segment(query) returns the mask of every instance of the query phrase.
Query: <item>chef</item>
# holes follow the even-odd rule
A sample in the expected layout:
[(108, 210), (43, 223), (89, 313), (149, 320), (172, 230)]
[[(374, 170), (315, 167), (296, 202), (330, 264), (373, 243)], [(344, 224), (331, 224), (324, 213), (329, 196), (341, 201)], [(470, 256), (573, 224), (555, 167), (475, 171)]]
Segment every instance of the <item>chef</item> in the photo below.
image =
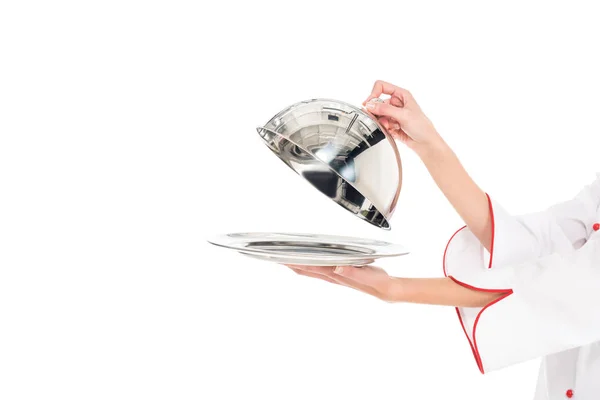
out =
[[(466, 224), (450, 238), (443, 256), (443, 278), (412, 279), (391, 277), (383, 270), (374, 266), (355, 268), (346, 266), (320, 267), (288, 265), (299, 274), (350, 287), (390, 302), (407, 302), (453, 306), (469, 343), (479, 370), (484, 373), (544, 356), (534, 400), (589, 399), (600, 396), (600, 314), (597, 310), (600, 300), (600, 175), (573, 198), (539, 212), (525, 215), (511, 215), (490, 195), (481, 190), (467, 173), (456, 156), (444, 141), (408, 91), (379, 80), (363, 105), (396, 138), (413, 150), (420, 157), (438, 186)], [(379, 99), (383, 93), (391, 96), (383, 102)]]

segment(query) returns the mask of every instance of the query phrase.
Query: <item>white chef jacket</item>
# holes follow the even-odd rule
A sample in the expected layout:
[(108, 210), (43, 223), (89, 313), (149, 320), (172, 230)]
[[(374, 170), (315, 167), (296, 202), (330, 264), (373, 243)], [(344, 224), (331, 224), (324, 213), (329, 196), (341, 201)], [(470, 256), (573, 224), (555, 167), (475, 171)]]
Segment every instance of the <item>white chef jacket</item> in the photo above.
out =
[(600, 260), (600, 172), (595, 181), (587, 186), (573, 199), (553, 206), (542, 212), (516, 216), (508, 214), (492, 197), (488, 196), (493, 232), (491, 247), (489, 253), (467, 227), (460, 228), (450, 239), (444, 254), (444, 274), (459, 284), (480, 291), (506, 293), (502, 297), (481, 308), (456, 308), (458, 317), (469, 342), (481, 374), (544, 356), (534, 400), (577, 399), (600, 399)]

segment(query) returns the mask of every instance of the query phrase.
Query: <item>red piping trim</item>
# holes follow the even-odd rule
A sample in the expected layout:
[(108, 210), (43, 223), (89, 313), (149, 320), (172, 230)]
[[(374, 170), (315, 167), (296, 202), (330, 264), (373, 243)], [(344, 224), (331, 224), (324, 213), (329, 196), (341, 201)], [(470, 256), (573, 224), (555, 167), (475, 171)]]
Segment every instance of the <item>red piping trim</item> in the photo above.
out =
[(476, 333), (479, 320), (485, 310), (495, 304), (508, 297), (513, 294), (513, 291), (509, 289), (509, 291), (505, 295), (498, 298), (490, 303), (481, 310), (478, 315), (475, 321), (473, 329), (473, 337), (474, 345), (478, 359), (479, 368), (481, 373), (485, 374), (482, 361), (481, 356), (478, 350)]
[[(459, 307), (456, 307), (457, 316), (474, 355), (477, 365), (481, 373), (485, 375), (482, 359), (477, 346), (477, 342), (476, 333), (479, 320), (485, 310), (514, 293), (512, 289), (485, 289), (472, 286), (460, 281), (453, 277), (447, 274), (446, 261), (447, 252), (451, 242), (459, 232), (467, 227), (463, 226), (454, 233), (449, 240), (446, 246), (443, 257), (443, 269), (444, 275), (456, 283), (464, 287), (481, 292), (492, 293), (507, 293), (504, 295), (491, 302), (481, 309), (476, 318), (473, 327), (473, 331), (472, 333), (473, 341), (467, 332)], [(493, 207), (489, 195), (486, 193), (488, 201), (491, 219), (491, 224), (492, 232), (490, 248), (490, 255), (488, 269), (492, 268), (495, 237), (495, 223)]]
[(456, 312), (462, 328), (464, 333), (467, 338), (472, 351), (474, 357), (481, 372), (482, 368), (482, 367), (480, 363), (480, 358), (477, 351), (474, 346), (468, 334), (465, 326), (461, 316), (459, 308), (456, 308)]
[(447, 243), (443, 256), (443, 268), (444, 276), (448, 277), (447, 273), (446, 268), (446, 263), (445, 263), (447, 252), (449, 248), (451, 242), (458, 233), (467, 227), (466, 225), (459, 229), (452, 235)]

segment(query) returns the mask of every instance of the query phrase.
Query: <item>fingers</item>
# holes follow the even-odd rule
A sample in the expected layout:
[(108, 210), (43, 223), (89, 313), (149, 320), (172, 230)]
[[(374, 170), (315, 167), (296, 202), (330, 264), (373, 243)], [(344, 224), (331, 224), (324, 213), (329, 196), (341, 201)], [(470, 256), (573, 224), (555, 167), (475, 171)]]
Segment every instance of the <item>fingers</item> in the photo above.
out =
[[(378, 120), (383, 127), (389, 132), (395, 134), (400, 128), (400, 124), (396, 121), (388, 117), (379, 117)], [(401, 103), (398, 98), (392, 97), (385, 100), (384, 99), (384, 103), (398, 106), (399, 103)]]
[(394, 106), (399, 107), (403, 107), (404, 105), (401, 99), (397, 97), (390, 97), (389, 101), (390, 101), (389, 103)]
[(286, 266), (295, 270), (300, 270), (306, 272), (315, 273), (325, 275), (332, 275), (332, 274), (334, 267), (332, 266), (318, 266), (300, 265), (286, 264)]
[(340, 283), (326, 275), (322, 275), (322, 274), (304, 271), (303, 270), (298, 268), (290, 267), (293, 271), (299, 275), (314, 278), (319, 279), (335, 284), (340, 285)]
[[(387, 130), (391, 132), (392, 133), (397, 133), (401, 128), (400, 124), (396, 121), (392, 119), (391, 118), (388, 122), (388, 126)], [(383, 118), (385, 118), (384, 116)]]
[(405, 121), (406, 113), (406, 109), (394, 106), (390, 104), (386, 103), (381, 103), (367, 102), (365, 106), (368, 111), (374, 115), (381, 117), (389, 117), (401, 123)]
[(384, 81), (377, 80), (374, 85), (371, 93), (369, 97), (363, 102), (363, 106), (372, 99), (377, 98), (383, 94), (386, 94), (399, 99), (405, 102), (406, 99), (412, 99), (411, 94), (405, 89), (396, 86)]
[(332, 283), (341, 284), (333, 278), (333, 267), (322, 267), (314, 266), (296, 265), (292, 265), (286, 264), (288, 267), (298, 274), (304, 276), (325, 280)]
[(379, 117), (377, 119), (382, 126), (383, 126), (385, 130), (392, 134), (397, 134), (400, 130), (400, 124), (396, 121), (388, 117)]
[[(369, 287), (368, 285), (358, 282), (352, 280), (334, 273), (334, 267), (305, 266), (301, 265), (287, 265), (298, 274), (301, 275), (315, 278), (325, 280), (329, 282), (348, 287), (384, 300), (383, 294), (378, 292), (375, 288)], [(356, 267), (349, 266), (344, 268), (352, 269)]]
[(387, 302), (391, 302), (395, 301), (394, 288), (394, 281), (385, 271), (380, 268), (369, 266), (364, 266), (359, 268), (352, 266), (324, 267), (316, 266), (293, 265), (286, 265), (299, 275), (320, 279), (328, 282), (351, 288), (370, 295)]
[(288, 266), (297, 273), (301, 275), (313, 277), (324, 280), (354, 289), (388, 302), (393, 301), (392, 297), (387, 290), (390, 279), (388, 275), (380, 269), (366, 266), (358, 268), (351, 266), (325, 267), (292, 265)]
[(381, 270), (367, 266), (360, 268), (346, 267), (340, 266), (335, 268), (333, 273), (341, 278), (360, 284), (369, 286), (381, 293), (386, 293), (388, 290), (390, 278), (386, 273)]
[(379, 123), (388, 131), (391, 129), (390, 122), (391, 122), (389, 118), (387, 117), (381, 117), (379, 118), (378, 119)]

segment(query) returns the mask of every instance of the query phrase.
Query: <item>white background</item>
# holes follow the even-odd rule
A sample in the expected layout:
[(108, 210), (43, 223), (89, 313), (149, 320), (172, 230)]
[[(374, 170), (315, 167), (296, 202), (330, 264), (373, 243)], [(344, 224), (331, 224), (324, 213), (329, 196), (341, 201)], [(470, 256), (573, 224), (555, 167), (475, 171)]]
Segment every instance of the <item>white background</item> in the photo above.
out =
[(561, 2), (339, 1), (255, 2), (155, 1), (51, 2), (5, 1), (0, 4), (0, 399), (397, 399), (401, 398), (530, 399), (534, 392), (538, 360), (481, 376), (452, 308), (383, 303), (347, 289), (299, 277), (283, 267), (253, 260), (205, 243), (212, 234), (242, 231), (273, 231), (330, 233), (388, 240), (410, 247), (412, 255), (380, 263), (391, 275), (440, 277), (442, 252), (449, 236), (462, 224), (413, 153), (401, 147), (405, 181), (390, 232), (379, 231), (329, 201), (274, 157), (253, 130), (287, 105), (310, 98), (327, 97), (360, 104), (378, 78), (409, 88), (478, 183), (513, 213), (535, 211), (570, 197), (595, 177), (600, 151), (597, 145), (600, 80), (597, 54), (600, 26), (591, 2)]

